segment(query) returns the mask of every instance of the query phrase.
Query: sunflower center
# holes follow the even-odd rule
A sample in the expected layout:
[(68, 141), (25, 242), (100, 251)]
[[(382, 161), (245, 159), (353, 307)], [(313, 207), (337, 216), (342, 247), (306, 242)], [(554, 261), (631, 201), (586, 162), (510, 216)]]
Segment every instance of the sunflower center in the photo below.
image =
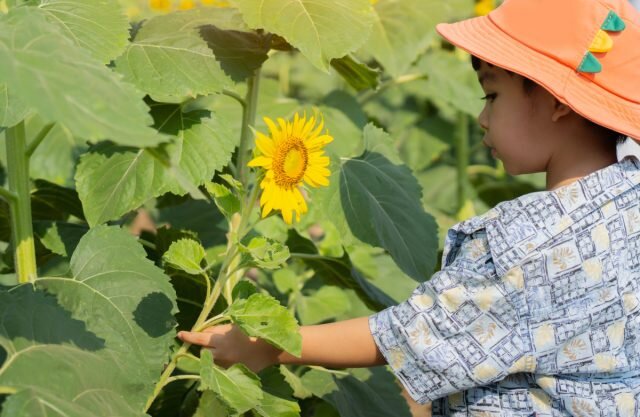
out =
[(280, 186), (289, 188), (298, 184), (303, 178), (308, 162), (308, 152), (301, 139), (295, 138), (290, 138), (280, 143), (277, 147), (273, 160), (273, 170), (276, 184)]

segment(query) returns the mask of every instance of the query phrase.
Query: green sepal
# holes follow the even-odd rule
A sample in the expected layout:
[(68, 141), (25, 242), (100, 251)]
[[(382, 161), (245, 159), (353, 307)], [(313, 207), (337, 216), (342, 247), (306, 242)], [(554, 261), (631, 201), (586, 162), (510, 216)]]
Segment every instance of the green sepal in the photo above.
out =
[(601, 27), (601, 29), (608, 31), (612, 31), (617, 32), (624, 30), (626, 27), (626, 25), (619, 15), (612, 10), (610, 10), (608, 15), (605, 21)]
[(578, 72), (591, 73), (596, 73), (601, 72), (602, 66), (598, 60), (591, 52), (587, 52), (584, 57), (580, 65), (577, 70)]

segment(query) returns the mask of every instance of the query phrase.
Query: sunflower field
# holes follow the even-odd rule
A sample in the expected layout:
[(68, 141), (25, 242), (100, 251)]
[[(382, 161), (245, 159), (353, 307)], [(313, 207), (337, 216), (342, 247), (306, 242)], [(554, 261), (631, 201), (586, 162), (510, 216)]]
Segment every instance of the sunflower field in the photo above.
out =
[(481, 92), (467, 54), (443, 42), (435, 33), (435, 24), (485, 13), (495, 6), (492, 1), (444, 0), (0, 0), (0, 375), (0, 417), (53, 416), (79, 417), (304, 416), (411, 416), (409, 405), (394, 375), (384, 367), (365, 369), (331, 369), (315, 366), (273, 366), (256, 373), (240, 363), (225, 369), (214, 362), (211, 353), (180, 342), (176, 333), (228, 322), (296, 356), (301, 352), (300, 326), (364, 316), (401, 301), (438, 269), (447, 228), (504, 200), (543, 188), (544, 178), (534, 175), (511, 178), (482, 145), (476, 118), (482, 107)]

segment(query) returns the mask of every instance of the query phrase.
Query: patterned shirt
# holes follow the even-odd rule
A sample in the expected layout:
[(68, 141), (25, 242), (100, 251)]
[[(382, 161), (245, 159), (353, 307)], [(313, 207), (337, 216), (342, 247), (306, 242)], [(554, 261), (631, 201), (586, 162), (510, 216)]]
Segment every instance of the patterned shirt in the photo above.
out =
[(499, 204), (484, 214), (459, 223), (448, 230), (442, 260), (442, 269), (416, 288), (406, 301), (369, 316), (369, 327), (377, 345), (395, 374), (418, 403), (432, 402), (433, 416), (618, 416), (640, 416), (640, 162), (634, 158), (625, 158), (619, 145), (619, 161), (558, 189), (531, 193)]

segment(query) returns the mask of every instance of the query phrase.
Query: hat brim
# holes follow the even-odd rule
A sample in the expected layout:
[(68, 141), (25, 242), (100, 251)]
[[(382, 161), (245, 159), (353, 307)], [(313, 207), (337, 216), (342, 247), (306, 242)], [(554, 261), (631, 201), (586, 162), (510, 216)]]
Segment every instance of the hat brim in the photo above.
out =
[(451, 43), (487, 62), (516, 73), (530, 79), (544, 87), (560, 101), (566, 104), (580, 115), (600, 125), (631, 137), (640, 140), (640, 104), (629, 101), (601, 87), (589, 79), (590, 75), (580, 73), (560, 62), (529, 47), (511, 37), (502, 30), (487, 16), (482, 16), (451, 23), (442, 23), (435, 26), (438, 33)]

